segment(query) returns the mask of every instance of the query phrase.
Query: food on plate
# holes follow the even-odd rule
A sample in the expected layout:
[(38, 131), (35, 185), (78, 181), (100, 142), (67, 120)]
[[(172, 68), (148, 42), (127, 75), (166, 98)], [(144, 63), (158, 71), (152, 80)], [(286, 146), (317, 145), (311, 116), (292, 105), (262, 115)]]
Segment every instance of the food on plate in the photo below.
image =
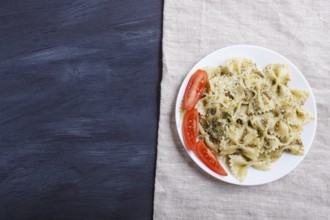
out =
[[(302, 126), (313, 120), (313, 116), (302, 107), (309, 95), (307, 91), (289, 88), (290, 75), (288, 67), (283, 64), (269, 64), (261, 72), (252, 60), (241, 58), (235, 58), (226, 61), (226, 65), (218, 67), (207, 67), (202, 70), (197, 70), (190, 80), (186, 89), (183, 101), (183, 108), (186, 112), (183, 121), (183, 132), (186, 146), (193, 150), (203, 163), (218, 174), (222, 174), (211, 168), (206, 161), (211, 161), (212, 156), (222, 158), (228, 166), (232, 174), (241, 181), (246, 178), (249, 166), (259, 170), (269, 170), (271, 165), (282, 156), (283, 151), (296, 155), (304, 155), (304, 148), (301, 138)], [(190, 116), (194, 110), (193, 124), (185, 122), (186, 115)], [(196, 136), (196, 117), (198, 121), (198, 127)], [(186, 136), (192, 137), (186, 141)], [(207, 146), (207, 152), (203, 146)], [(225, 172), (219, 163), (221, 169)]]
[(183, 117), (182, 130), (184, 142), (187, 147), (196, 154), (203, 163), (212, 170), (217, 173), (221, 175), (226, 176), (227, 174), (219, 162), (209, 149), (205, 146), (204, 142), (198, 140), (199, 128), (199, 114), (195, 107), (196, 104), (202, 96), (206, 87), (207, 83), (207, 75), (206, 71), (202, 70), (197, 70), (190, 79), (186, 88), (183, 101), (183, 108), (185, 111)]
[(222, 176), (226, 176), (228, 175), (221, 165), (220, 164), (216, 157), (211, 151), (205, 144), (202, 140), (199, 140), (196, 144), (196, 153), (198, 158), (209, 168), (216, 173), (222, 175)]
[(195, 106), (198, 101), (202, 96), (205, 88), (207, 84), (207, 73), (203, 70), (197, 70), (190, 79), (186, 88), (184, 95), (183, 104), (183, 108), (186, 110), (192, 110)]
[(183, 132), (183, 136), (185, 144), (190, 150), (195, 151), (196, 141), (198, 136), (198, 132), (199, 116), (198, 111), (195, 109), (193, 109), (189, 111), (186, 111), (183, 117), (183, 122), (182, 126)]

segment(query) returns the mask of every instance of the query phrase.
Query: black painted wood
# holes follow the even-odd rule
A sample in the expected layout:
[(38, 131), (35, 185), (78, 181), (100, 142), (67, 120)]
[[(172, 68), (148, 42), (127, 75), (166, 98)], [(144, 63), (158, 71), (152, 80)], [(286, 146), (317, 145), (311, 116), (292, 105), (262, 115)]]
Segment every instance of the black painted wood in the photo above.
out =
[(159, 97), (159, 83), (161, 75), (161, 34), (162, 2), (158, 0), (78, 0), (74, 1), (60, 0), (53, 1), (33, 0), (2, 0), (0, 8), (0, 219), (48, 219), (152, 219), (153, 193)]

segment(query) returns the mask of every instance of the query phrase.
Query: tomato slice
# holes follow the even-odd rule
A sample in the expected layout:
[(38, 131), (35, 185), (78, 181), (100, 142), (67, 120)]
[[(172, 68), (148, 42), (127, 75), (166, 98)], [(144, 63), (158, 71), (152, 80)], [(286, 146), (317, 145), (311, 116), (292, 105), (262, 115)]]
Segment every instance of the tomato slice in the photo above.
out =
[(198, 133), (198, 129), (199, 115), (197, 110), (196, 109), (192, 109), (194, 110), (186, 111), (183, 118), (182, 132), (183, 130), (183, 136), (185, 144), (190, 150), (195, 151), (196, 142), (197, 142)]
[(195, 106), (198, 101), (202, 96), (205, 88), (207, 84), (207, 75), (206, 71), (199, 69), (192, 76), (189, 81), (185, 91), (183, 102), (183, 108), (186, 110), (192, 110)]
[(203, 141), (198, 141), (196, 145), (196, 153), (199, 159), (209, 168), (216, 173), (223, 176), (227, 176), (228, 175), (227, 173), (223, 168), (211, 151), (205, 144)]

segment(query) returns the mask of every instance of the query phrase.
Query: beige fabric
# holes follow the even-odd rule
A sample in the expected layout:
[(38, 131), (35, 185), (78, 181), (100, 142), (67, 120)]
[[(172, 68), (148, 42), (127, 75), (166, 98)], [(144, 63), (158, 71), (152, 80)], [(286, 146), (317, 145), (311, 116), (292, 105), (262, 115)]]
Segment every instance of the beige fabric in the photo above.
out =
[[(163, 50), (163, 77), (161, 85), (161, 98), (154, 206), (154, 219), (226, 219), (274, 219), (329, 219), (330, 211), (330, 173), (329, 169), (330, 149), (330, 134), (329, 130), (330, 114), (330, 1), (325, 0), (285, 1), (250, 1), (246, 0), (236, 1), (206, 0), (165, 0), (164, 11)], [(318, 123), (317, 132), (313, 145), (305, 159), (293, 172), (279, 180), (269, 184), (252, 187), (246, 187), (231, 185), (212, 178), (199, 169), (185, 152), (178, 137), (175, 125), (174, 108), (177, 93), (184, 76), (197, 61), (214, 50), (234, 44), (250, 44), (262, 46), (277, 51), (291, 60), (303, 73), (312, 87), (317, 101), (318, 115)]]

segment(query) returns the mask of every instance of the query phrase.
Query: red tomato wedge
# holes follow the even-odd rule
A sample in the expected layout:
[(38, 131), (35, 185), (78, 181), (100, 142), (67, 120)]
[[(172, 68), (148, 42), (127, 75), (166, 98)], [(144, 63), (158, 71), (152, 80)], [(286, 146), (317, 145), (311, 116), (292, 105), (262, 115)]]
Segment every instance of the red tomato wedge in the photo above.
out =
[(216, 173), (223, 176), (227, 176), (228, 175), (216, 158), (211, 151), (205, 144), (203, 141), (198, 141), (196, 145), (196, 154), (201, 161), (209, 168)]
[(195, 106), (198, 101), (202, 96), (205, 88), (207, 84), (207, 75), (206, 71), (198, 69), (195, 73), (194, 73), (190, 79), (186, 88), (183, 100), (183, 108), (186, 110), (192, 110)]
[(199, 115), (197, 110), (196, 109), (192, 109), (194, 110), (186, 111), (183, 118), (182, 131), (185, 144), (190, 150), (195, 151), (196, 141), (197, 143), (198, 131)]

